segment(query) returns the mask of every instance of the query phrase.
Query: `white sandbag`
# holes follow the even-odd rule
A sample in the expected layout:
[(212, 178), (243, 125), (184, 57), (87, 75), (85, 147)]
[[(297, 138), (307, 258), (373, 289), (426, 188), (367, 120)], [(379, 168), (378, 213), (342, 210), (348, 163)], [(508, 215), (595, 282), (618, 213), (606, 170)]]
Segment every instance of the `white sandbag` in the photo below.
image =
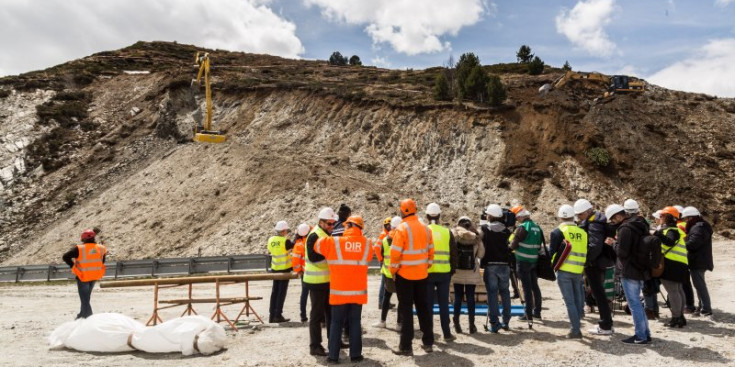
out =
[(167, 321), (154, 327), (143, 330), (134, 334), (131, 340), (132, 345), (139, 350), (152, 353), (180, 352), (186, 356), (198, 353), (206, 355), (216, 352), (224, 347), (226, 339), (225, 331), (222, 326), (203, 316), (187, 316)]
[(141, 323), (124, 315), (111, 313), (103, 313), (94, 315), (86, 319), (80, 319), (62, 324), (53, 331), (48, 339), (51, 348), (65, 347), (81, 351), (92, 352), (121, 352), (137, 350), (153, 353), (162, 353), (181, 352), (184, 356), (199, 353), (207, 355), (223, 349), (226, 341), (226, 334), (222, 326), (203, 316), (188, 316), (170, 320), (153, 327), (146, 327)]

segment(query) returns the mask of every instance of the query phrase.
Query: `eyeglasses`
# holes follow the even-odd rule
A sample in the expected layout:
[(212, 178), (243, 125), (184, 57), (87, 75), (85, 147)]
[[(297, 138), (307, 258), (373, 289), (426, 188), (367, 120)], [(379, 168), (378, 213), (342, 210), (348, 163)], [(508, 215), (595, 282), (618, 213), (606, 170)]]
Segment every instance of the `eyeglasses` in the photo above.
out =
[(326, 224), (324, 225), (333, 226), (336, 224), (336, 221), (325, 221), (324, 223)]

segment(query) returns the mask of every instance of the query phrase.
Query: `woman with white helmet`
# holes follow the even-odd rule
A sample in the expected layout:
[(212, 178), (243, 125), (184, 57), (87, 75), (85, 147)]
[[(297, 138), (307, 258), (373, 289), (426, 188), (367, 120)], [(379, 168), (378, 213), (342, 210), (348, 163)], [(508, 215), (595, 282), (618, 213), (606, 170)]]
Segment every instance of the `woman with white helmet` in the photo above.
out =
[(454, 286), (454, 308), (453, 319), (455, 332), (461, 333), (460, 319), (462, 300), (466, 297), (467, 303), (469, 326), (469, 331), (471, 334), (477, 331), (475, 324), (474, 326), (475, 314), (475, 289), (477, 284), (482, 282), (480, 273), (479, 260), (484, 254), (484, 248), (482, 245), (482, 233), (477, 230), (469, 217), (464, 216), (459, 218), (457, 226), (453, 230), (453, 235), (455, 239), (457, 248), (457, 254), (456, 269), (452, 279)]
[(688, 207), (683, 209), (682, 217), (686, 220), (686, 236), (685, 241), (688, 255), (689, 267), (691, 271), (691, 278), (699, 299), (698, 312), (703, 316), (710, 316), (712, 313), (711, 303), (705, 279), (705, 271), (713, 271), (712, 240), (713, 231), (711, 225), (704, 219), (696, 208), (692, 207)]
[[(499, 205), (492, 204), (487, 207), (486, 212), (488, 224), (481, 226), (484, 251), (480, 264), (484, 271), (484, 281), (487, 293), (489, 325), (485, 328), (492, 333), (496, 333), (501, 329), (508, 331), (511, 317), (511, 300), (509, 288), (511, 271), (510, 264), (512, 257), (508, 243), (511, 233), (503, 221), (503, 211)], [(499, 319), (498, 296), (500, 296), (503, 310), (502, 320)]]

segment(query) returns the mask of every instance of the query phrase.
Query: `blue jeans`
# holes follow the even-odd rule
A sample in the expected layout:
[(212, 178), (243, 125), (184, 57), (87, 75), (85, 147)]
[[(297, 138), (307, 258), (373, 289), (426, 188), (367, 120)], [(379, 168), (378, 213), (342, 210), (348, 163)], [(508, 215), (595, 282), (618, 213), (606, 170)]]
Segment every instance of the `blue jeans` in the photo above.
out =
[(660, 281), (657, 277), (644, 282), (643, 294), (644, 298), (644, 310), (650, 310), (656, 313), (659, 313), (659, 308), (657, 296), (659, 291)]
[(503, 324), (507, 325), (511, 317), (511, 302), (509, 288), (510, 269), (508, 265), (487, 265), (484, 272), (484, 280), (487, 293), (488, 311), (491, 324), (498, 324), (499, 311), (497, 297), (500, 293), (503, 311)]
[(92, 315), (93, 313), (90, 302), (91, 294), (95, 284), (95, 281), (83, 282), (77, 278), (76, 279), (81, 305), (80, 311), (76, 318), (86, 318)]
[(521, 281), (523, 289), (523, 293), (525, 301), (525, 314), (528, 318), (531, 316), (537, 318), (541, 318), (542, 300), (541, 292), (538, 283), (536, 268), (538, 264), (519, 260), (517, 263), (517, 274)]
[(329, 358), (335, 361), (339, 359), (339, 354), (341, 342), (341, 331), (346, 321), (349, 329), (349, 354), (350, 358), (355, 358), (361, 356), (362, 352), (362, 342), (361, 317), (362, 305), (351, 303), (350, 304), (334, 305), (331, 306), (331, 320), (329, 337), (328, 342)]
[(451, 279), (451, 273), (429, 273), (427, 280), (427, 291), (428, 303), (433, 309), (433, 304), (438, 303), (440, 312), (440, 322), (444, 337), (451, 335), (449, 320), (449, 287)]
[(302, 320), (307, 318), (306, 307), (307, 302), (309, 295), (309, 289), (307, 288), (302, 279), (301, 283), (302, 287), (299, 304), (300, 308), (300, 316)]
[(640, 298), (644, 282), (645, 281), (625, 278), (621, 278), (621, 282), (626, 299), (631, 312), (635, 329), (635, 337), (639, 340), (646, 340), (650, 335), (650, 331), (647, 318)]
[(476, 307), (475, 292), (476, 284), (461, 284), (455, 283), (454, 286), (454, 309), (453, 316), (457, 324), (461, 313), (462, 300), (466, 297), (467, 301), (468, 315), (469, 324), (474, 324)]
[(576, 334), (581, 333), (581, 319), (584, 313), (585, 295), (583, 283), (583, 274), (576, 274), (560, 270), (556, 272), (557, 282), (563, 298), (571, 325), (571, 332)]

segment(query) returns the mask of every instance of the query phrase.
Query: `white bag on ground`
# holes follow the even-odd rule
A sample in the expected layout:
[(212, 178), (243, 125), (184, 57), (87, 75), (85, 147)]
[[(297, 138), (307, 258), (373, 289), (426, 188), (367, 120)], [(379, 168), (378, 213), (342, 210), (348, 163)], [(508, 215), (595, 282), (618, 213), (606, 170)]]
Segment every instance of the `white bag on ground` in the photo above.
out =
[(184, 356), (199, 353), (207, 355), (223, 349), (226, 341), (226, 335), (223, 327), (204, 316), (188, 316), (167, 321), (157, 326), (148, 328), (141, 323), (124, 315), (111, 313), (103, 313), (94, 315), (86, 319), (80, 319), (62, 324), (53, 331), (48, 339), (51, 348), (65, 347), (86, 352), (121, 352), (137, 350), (153, 353), (162, 353), (181, 352)]

